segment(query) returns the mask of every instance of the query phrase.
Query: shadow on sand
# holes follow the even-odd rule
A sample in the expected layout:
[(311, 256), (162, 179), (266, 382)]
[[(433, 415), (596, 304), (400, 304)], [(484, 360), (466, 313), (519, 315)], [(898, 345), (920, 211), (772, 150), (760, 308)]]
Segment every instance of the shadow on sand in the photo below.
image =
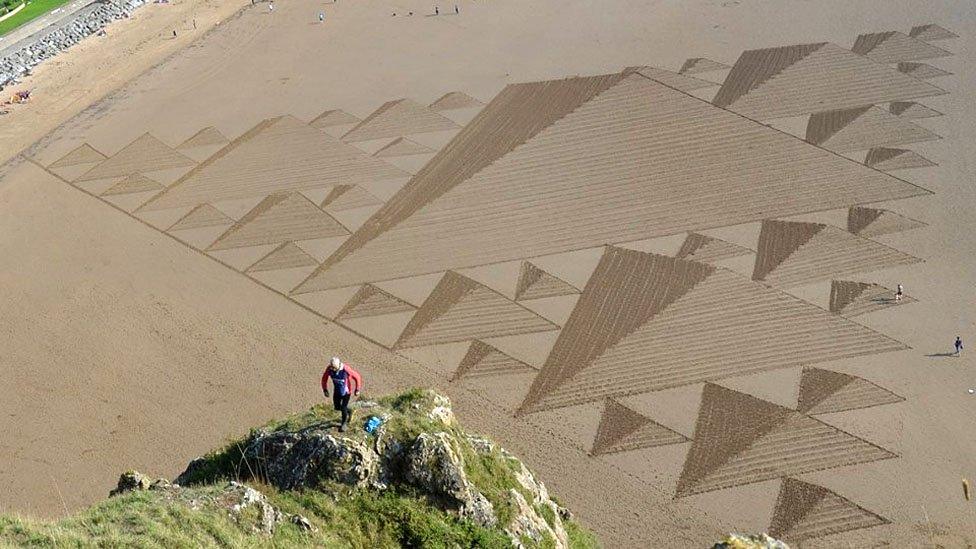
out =
[(927, 357), (959, 357), (960, 355), (954, 352), (946, 352), (944, 353), (937, 353), (925, 355)]

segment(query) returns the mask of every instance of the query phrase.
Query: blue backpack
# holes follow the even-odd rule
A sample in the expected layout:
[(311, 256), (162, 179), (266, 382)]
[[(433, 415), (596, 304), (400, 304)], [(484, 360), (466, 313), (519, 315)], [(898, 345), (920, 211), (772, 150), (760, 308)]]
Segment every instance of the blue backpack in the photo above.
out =
[(367, 433), (371, 434), (375, 434), (376, 432), (383, 423), (383, 421), (380, 417), (374, 416), (370, 416), (365, 423), (364, 428)]

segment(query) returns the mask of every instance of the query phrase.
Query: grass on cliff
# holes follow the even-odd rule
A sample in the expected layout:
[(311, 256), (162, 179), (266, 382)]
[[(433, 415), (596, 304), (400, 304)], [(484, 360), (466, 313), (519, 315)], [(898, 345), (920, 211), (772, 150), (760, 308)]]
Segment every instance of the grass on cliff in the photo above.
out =
[[(251, 468), (259, 466), (243, 458), (243, 450), (257, 430), (207, 455), (180, 492), (153, 491), (133, 492), (107, 499), (75, 515), (56, 521), (40, 521), (0, 515), (0, 547), (293, 547), (394, 548), (401, 547), (510, 549), (512, 541), (499, 529), (487, 529), (441, 509), (426, 497), (408, 486), (394, 486), (382, 491), (327, 485), (314, 490), (280, 491), (261, 482), (262, 473)], [(466, 476), (490, 500), (501, 523), (506, 524), (516, 511), (508, 496), (511, 489), (519, 492), (531, 503), (532, 498), (516, 479), (520, 463), (497, 448), (489, 452), (476, 452), (460, 428), (431, 420), (425, 412), (433, 407), (431, 392), (415, 390), (378, 400), (376, 407), (358, 410), (346, 437), (364, 439), (368, 437), (360, 427), (369, 415), (386, 414), (382, 436), (410, 442), (423, 432), (447, 431), (452, 435), (464, 460)], [(220, 492), (229, 480), (246, 481), (261, 492), (286, 516), (271, 538), (256, 535), (253, 527), (259, 519), (250, 508), (236, 518), (225, 509), (199, 503)], [(336, 422), (337, 413), (327, 406), (316, 406), (307, 411), (263, 426), (261, 431), (292, 430)], [(563, 521), (572, 549), (595, 549), (599, 547), (593, 535), (573, 521)], [(288, 520), (286, 515), (303, 515), (317, 530), (307, 533)], [(556, 518), (550, 509), (538, 510), (550, 525)], [(545, 540), (537, 549), (554, 546), (554, 540)]]
[[(27, 4), (24, 8), (15, 15), (1, 22), (0, 23), (0, 37), (23, 25), (71, 1), (69, 0), (33, 0)], [(15, 8), (18, 4), (14, 4), (11, 9)]]

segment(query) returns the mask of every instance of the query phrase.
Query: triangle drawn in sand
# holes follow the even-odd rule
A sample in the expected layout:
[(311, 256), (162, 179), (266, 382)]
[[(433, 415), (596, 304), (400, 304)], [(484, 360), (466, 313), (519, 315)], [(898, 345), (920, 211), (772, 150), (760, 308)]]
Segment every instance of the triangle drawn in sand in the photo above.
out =
[(890, 521), (853, 503), (849, 500), (823, 487), (790, 478), (784, 478), (776, 502), (769, 530), (771, 536), (794, 543), (847, 531), (889, 524)]
[(806, 132), (806, 140), (810, 142), (836, 152), (847, 152), (883, 146), (903, 144), (940, 139), (940, 137), (926, 129), (879, 107), (870, 106), (858, 108), (815, 113), (809, 119)]
[[(543, 256), (721, 226), (758, 221), (762, 216), (776, 217), (924, 194), (928, 191), (681, 92), (634, 72), (508, 86), (416, 175), (377, 211), (297, 289), (301, 293)], [(670, 199), (677, 191), (683, 198), (676, 202)]]
[(179, 145), (177, 146), (177, 150), (182, 150), (191, 149), (199, 147), (218, 146), (226, 145), (230, 140), (213, 126), (202, 129)]
[(415, 311), (417, 308), (403, 300), (371, 284), (364, 284), (336, 316), (337, 320), (367, 317), (398, 313)]
[(328, 194), (320, 204), (323, 209), (327, 208), (333, 211), (340, 211), (369, 206), (381, 205), (383, 201), (374, 196), (364, 189), (355, 185), (336, 185)]
[(266, 244), (278, 244), (288, 241), (305, 240), (341, 236), (349, 233), (343, 226), (300, 193), (294, 192), (272, 194), (263, 200), (222, 235), (209, 247), (208, 251), (254, 246)]
[(879, 63), (888, 63), (907, 62), (948, 56), (953, 55), (947, 51), (897, 31), (887, 31), (885, 32), (863, 34), (857, 37), (852, 48), (853, 53), (865, 56)]
[(190, 229), (194, 229), (234, 224), (234, 220), (216, 208), (209, 204), (201, 204), (193, 209), (167, 229), (168, 231)]
[(801, 377), (797, 411), (809, 415), (829, 413), (860, 409), (901, 402), (906, 399), (865, 379), (851, 375), (818, 368), (804, 368)]
[(913, 27), (909, 33), (910, 37), (927, 42), (948, 39), (958, 38), (958, 35), (936, 24), (926, 24)]
[(717, 86), (720, 84), (688, 76), (664, 69), (648, 66), (636, 66), (625, 69), (624, 73), (633, 72), (654, 80), (679, 91), (688, 92), (704, 88)]
[(707, 58), (698, 58), (690, 58), (686, 60), (678, 72), (680, 74), (694, 74), (729, 69), (732, 67)]
[(107, 196), (129, 194), (160, 190), (164, 188), (163, 185), (141, 174), (131, 174), (111, 187), (102, 192), (100, 196)]
[(897, 70), (916, 79), (927, 79), (952, 75), (952, 73), (925, 63), (907, 62), (897, 63)]
[(594, 456), (673, 444), (688, 442), (688, 438), (658, 423), (611, 398), (605, 400), (604, 408), (590, 454)]
[(346, 142), (357, 142), (415, 134), (456, 129), (459, 127), (456, 123), (433, 110), (410, 99), (400, 99), (386, 103), (346, 133), (341, 139)]
[(164, 192), (143, 206), (141, 210), (154, 210), (267, 196), (276, 193), (320, 188), (341, 184), (351, 185), (404, 177), (406, 173), (386, 162), (369, 156), (355, 147), (344, 143), (290, 116), (283, 116), (263, 121), (184, 175)]
[(865, 238), (869, 238), (911, 230), (928, 226), (923, 222), (910, 218), (889, 210), (856, 206), (849, 208), (847, 222), (847, 230), (852, 233)]
[(832, 280), (829, 304), (829, 310), (834, 313), (849, 318), (899, 305), (916, 302), (914, 298), (903, 294), (901, 298), (896, 300), (896, 291), (877, 284), (852, 281)]
[[(530, 388), (519, 414), (575, 405), (598, 400), (660, 390), (724, 378), (781, 369), (842, 358), (905, 349), (905, 345), (792, 296), (759, 283), (730, 270), (698, 262), (620, 248), (608, 247)], [(783, 344), (802, 340), (802, 345)]]
[(936, 164), (912, 150), (883, 147), (877, 147), (869, 150), (866, 156), (865, 164), (876, 169), (883, 171), (890, 171), (900, 169), (931, 167), (936, 165)]
[(50, 169), (54, 169), (74, 166), (84, 164), (91, 164), (103, 161), (107, 157), (86, 143), (82, 144), (48, 166)]
[(809, 114), (814, 112), (858, 107), (871, 104), (945, 94), (944, 90), (901, 74), (889, 67), (830, 43), (813, 43), (746, 51), (741, 54), (713, 100), (715, 105), (735, 111), (751, 118), (761, 120)]
[(469, 108), (483, 107), (485, 104), (467, 94), (457, 91), (446, 93), (429, 105), (430, 110), (439, 111)]
[(515, 292), (515, 297), (517, 301), (569, 295), (580, 293), (577, 288), (547, 272), (528, 261), (524, 261), (521, 266)]
[(491, 345), (477, 339), (472, 341), (466, 353), (452, 377), (452, 381), (469, 378), (481, 378), (533, 372), (538, 370), (521, 361), (514, 358)]
[(395, 347), (404, 348), (511, 335), (557, 330), (558, 326), (491, 289), (469, 278), (452, 271), (448, 271), (403, 331)]
[(826, 224), (765, 220), (761, 229), (753, 279), (777, 286), (792, 286), (868, 271), (920, 262), (920, 259), (838, 228)]
[(145, 133), (116, 153), (95, 166), (77, 179), (83, 181), (126, 176), (137, 173), (145, 173), (182, 167), (188, 167), (197, 163), (193, 160), (181, 154), (150, 134)]
[(793, 475), (897, 457), (894, 453), (798, 412), (758, 398), (706, 382), (698, 415), (693, 441), (677, 483), (676, 498)]
[(327, 110), (308, 123), (311, 126), (318, 129), (345, 125), (357, 124), (362, 120), (342, 110)]
[(942, 113), (920, 103), (912, 101), (907, 101), (903, 102), (891, 102), (889, 105), (889, 112), (905, 119), (916, 119), (942, 116)]
[(289, 241), (284, 243), (256, 262), (249, 267), (245, 272), (259, 272), (312, 266), (319, 265), (317, 261), (294, 243)]

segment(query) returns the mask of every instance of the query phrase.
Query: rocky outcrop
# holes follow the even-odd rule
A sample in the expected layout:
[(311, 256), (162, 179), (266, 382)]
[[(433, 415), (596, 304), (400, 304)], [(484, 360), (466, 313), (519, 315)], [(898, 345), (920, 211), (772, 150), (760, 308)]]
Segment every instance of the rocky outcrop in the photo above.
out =
[[(225, 475), (242, 480), (257, 480), (283, 490), (330, 490), (334, 488), (373, 490), (394, 490), (402, 487), (422, 494), (439, 507), (486, 528), (496, 528), (505, 532), (517, 548), (530, 541), (530, 545), (568, 547), (568, 537), (562, 521), (569, 519), (569, 513), (551, 500), (546, 488), (522, 462), (487, 439), (467, 435), (458, 427), (449, 399), (429, 391), (384, 403), (358, 403), (357, 413), (382, 418), (382, 425), (373, 435), (355, 427), (343, 433), (337, 433), (335, 421), (313, 415), (256, 430), (239, 443), (225, 449), (224, 454), (195, 459), (175, 481), (179, 486), (213, 482), (215, 463), (233, 463), (236, 467)], [(127, 478), (125, 485), (144, 486), (148, 481)], [(491, 484), (479, 486), (479, 480)]]
[(144, 4), (147, 0), (100, 0), (92, 3), (77, 11), (66, 19), (16, 43), (0, 50), (0, 90), (12, 83), (45, 60), (76, 44), (85, 38), (98, 32), (112, 21), (129, 17), (133, 11)]
[(720, 542), (714, 545), (712, 549), (790, 549), (788, 545), (763, 533), (764, 534), (751, 535), (731, 534), (727, 536)]

